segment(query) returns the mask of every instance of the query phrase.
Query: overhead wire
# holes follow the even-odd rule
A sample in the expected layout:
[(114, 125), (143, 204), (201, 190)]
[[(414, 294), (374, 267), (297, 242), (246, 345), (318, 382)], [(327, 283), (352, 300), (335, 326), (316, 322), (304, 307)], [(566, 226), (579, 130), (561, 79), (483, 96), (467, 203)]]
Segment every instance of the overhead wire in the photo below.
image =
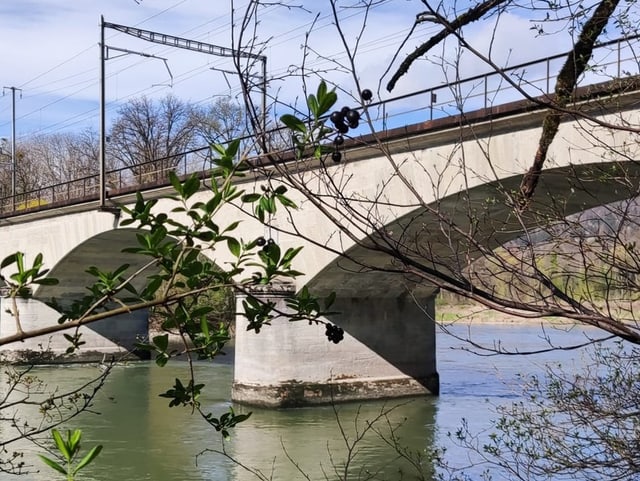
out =
[[(299, 32), (308, 30), (313, 24), (315, 30), (319, 31), (331, 26), (334, 18), (329, 14), (325, 14), (314, 21), (310, 21), (289, 29), (276, 35), (271, 39), (270, 48), (276, 47), (292, 40)], [(95, 79), (70, 84), (51, 90), (41, 91), (32, 97), (43, 95), (55, 95), (55, 92), (68, 89), (77, 85), (82, 87), (27, 113), (19, 115), (20, 121), (62, 101), (72, 97), (98, 84)], [(212, 27), (221, 24), (230, 29), (229, 21), (223, 14), (187, 30), (180, 35), (194, 34), (195, 40), (204, 41), (203, 37), (210, 35)], [(212, 67), (216, 67), (224, 64), (225, 59), (210, 61), (203, 65), (177, 75), (173, 85), (178, 85), (206, 72)], [(396, 38), (402, 35), (403, 29), (394, 35), (372, 40), (361, 45), (362, 52), (367, 52), (383, 46), (387, 46)], [(92, 49), (95, 45), (83, 50), (64, 61), (22, 84), (26, 86), (40, 79)], [(141, 65), (150, 59), (139, 59), (133, 62), (122, 62), (122, 66), (117, 70), (109, 73), (107, 78), (111, 79), (131, 69)], [(182, 0), (161, 11), (137, 23), (137, 26), (143, 25), (152, 19), (160, 16), (185, 3), (188, 0)], [(148, 86), (121, 97), (120, 101), (160, 90), (155, 86)], [(98, 108), (93, 108), (81, 114), (77, 114), (69, 118), (70, 125), (75, 125), (81, 121), (77, 119), (84, 114), (87, 119), (94, 115)], [(86, 70), (75, 74), (67, 76), (52, 82), (58, 84), (68, 80), (76, 79), (92, 71)], [(156, 55), (163, 55), (174, 48), (170, 47), (159, 48), (157, 45), (146, 51), (152, 51)], [(54, 127), (64, 128), (67, 124), (62, 121), (38, 130), (49, 130)], [(310, 62), (310, 66), (317, 68), (323, 64), (328, 59), (317, 59)], [(213, 97), (208, 95), (194, 101), (198, 103), (204, 103)], [(336, 52), (331, 58), (338, 60), (343, 58), (344, 52)], [(357, 16), (358, 12), (354, 8), (354, 13), (344, 16), (345, 21)], [(392, 0), (385, 0), (372, 7), (379, 8)], [(261, 21), (272, 12), (266, 10), (261, 13)], [(271, 72), (276, 75), (285, 74), (287, 69)], [(200, 31), (208, 27), (209, 31)], [(235, 89), (230, 89), (231, 94)], [(115, 34), (109, 37), (113, 38)]]
[[(95, 48), (95, 44), (84, 49), (70, 57), (22, 84), (25, 86), (45, 76), (76, 59), (80, 56)], [(68, 94), (59, 99), (31, 111), (25, 114), (20, 114), (17, 120), (23, 120), (49, 106), (54, 105), (61, 100), (69, 98), (79, 92), (75, 91)], [(181, 0), (155, 14), (148, 17), (137, 23), (136, 26), (140, 26), (157, 17), (166, 13), (184, 3), (188, 0)], [(49, 92), (45, 93), (41, 92), (29, 96), (28, 98), (33, 98), (42, 95), (52, 94)], [(66, 77), (69, 78), (75, 78), (87, 72), (92, 72), (89, 70)], [(225, 15), (221, 15), (206, 23), (210, 23), (217, 20), (224, 19)], [(117, 75), (123, 71), (115, 71), (107, 77), (112, 77)], [(9, 122), (4, 123), (0, 123), (0, 127), (6, 126)], [(92, 85), (94, 86), (99, 83), (94, 79)], [(114, 34), (107, 38), (113, 38), (118, 34)], [(69, 87), (65, 86), (58, 89), (63, 90)], [(127, 66), (124, 70), (131, 68)], [(87, 88), (91, 86), (90, 84)]]

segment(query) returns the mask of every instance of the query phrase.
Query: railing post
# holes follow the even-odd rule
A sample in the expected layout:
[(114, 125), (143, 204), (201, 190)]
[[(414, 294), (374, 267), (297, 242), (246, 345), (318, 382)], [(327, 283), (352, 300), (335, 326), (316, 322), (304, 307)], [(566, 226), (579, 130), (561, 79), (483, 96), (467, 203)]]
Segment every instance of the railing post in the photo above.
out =
[(383, 131), (386, 131), (387, 129), (387, 123), (386, 106), (386, 102), (382, 104), (382, 123)]
[(488, 98), (488, 77), (486, 74), (484, 77), (484, 98), (483, 102), (485, 111), (487, 109), (488, 101), (487, 96)]
[(546, 63), (546, 83), (545, 94), (549, 95), (550, 91), (550, 60), (551, 59), (547, 58)]
[(617, 78), (621, 78), (621, 61), (622, 63), (621, 56), (622, 56), (621, 49), (621, 42), (622, 41), (618, 40), (617, 45)]
[(430, 119), (432, 122), (433, 118), (433, 110), (434, 104), (437, 100), (437, 96), (433, 89), (430, 92)]

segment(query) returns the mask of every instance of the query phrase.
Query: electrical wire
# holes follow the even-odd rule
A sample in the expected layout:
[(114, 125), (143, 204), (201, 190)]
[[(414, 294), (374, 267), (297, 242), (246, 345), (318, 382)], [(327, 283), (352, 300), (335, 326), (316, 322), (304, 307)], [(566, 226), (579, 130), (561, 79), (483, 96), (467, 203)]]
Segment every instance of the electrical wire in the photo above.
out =
[[(93, 71), (86, 70), (81, 72), (52, 81), (47, 85), (63, 84), (55, 89), (40, 90), (37, 94), (28, 96), (30, 97), (53, 95), (57, 92), (77, 86), (81, 87), (55, 100), (21, 115), (18, 120), (23, 121), (47, 108), (66, 100), (98, 84), (95, 80), (81, 80), (65, 85), (63, 81), (73, 81)], [(270, 39), (269, 49), (271, 49), (291, 41), (313, 26), (316, 33), (333, 25), (333, 18), (331, 14), (326, 14), (313, 21), (307, 22), (279, 33)], [(181, 35), (194, 34), (194, 39), (202, 41), (203, 37), (210, 35), (212, 28), (221, 23), (226, 29), (231, 27), (223, 14), (187, 30)], [(221, 67), (227, 59), (220, 59), (182, 73), (174, 79), (174, 87), (209, 71), (213, 67)], [(364, 43), (360, 46), (360, 53), (366, 53), (392, 45), (395, 39), (402, 37), (404, 30), (400, 30), (396, 33)], [(40, 129), (39, 131), (63, 128), (69, 125), (76, 125), (83, 120), (77, 118), (84, 115), (86, 119), (94, 118), (97, 108), (73, 116), (68, 119), (69, 123), (62, 121)], [(22, 84), (26, 86), (46, 76), (94, 48), (95, 45), (87, 48)], [(319, 68), (330, 62), (329, 58), (339, 61), (347, 57), (344, 52), (335, 52), (334, 54), (308, 62), (309, 68)], [(119, 68), (106, 77), (112, 79), (125, 72), (142, 65), (150, 59), (139, 59), (134, 62), (123, 62)], [(155, 86), (145, 87), (120, 98), (120, 101), (163, 90)], [(138, 23), (138, 27), (184, 4), (188, 0), (182, 0)], [(171, 47), (155, 48), (150, 49), (154, 55), (161, 55), (175, 49)], [(276, 9), (266, 10), (261, 12), (261, 21), (265, 23), (265, 18), (276, 12)], [(340, 20), (347, 21), (360, 14), (354, 8), (354, 13), (346, 15)], [(213, 98), (209, 95), (193, 101), (197, 103), (203, 103)], [(285, 67), (275, 71), (271, 75), (284, 75), (287, 71)], [(385, 0), (371, 7), (380, 8), (393, 0)], [(239, 94), (240, 88), (230, 89), (230, 96), (234, 91)], [(202, 29), (209, 27), (209, 31), (197, 33)], [(0, 128), (8, 124), (0, 124)]]

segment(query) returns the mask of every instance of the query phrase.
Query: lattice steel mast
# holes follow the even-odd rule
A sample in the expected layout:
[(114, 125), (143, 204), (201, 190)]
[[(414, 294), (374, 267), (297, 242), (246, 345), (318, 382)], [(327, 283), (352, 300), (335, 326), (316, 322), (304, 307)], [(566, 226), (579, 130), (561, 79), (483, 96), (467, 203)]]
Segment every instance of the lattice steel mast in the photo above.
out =
[(267, 57), (250, 52), (246, 52), (170, 35), (108, 22), (101, 15), (101, 36), (100, 47), (101, 53), (100, 58), (101, 62), (100, 113), (100, 208), (105, 207), (106, 200), (105, 177), (105, 133), (106, 129), (105, 122), (105, 71), (106, 47), (104, 39), (104, 32), (105, 28), (113, 29), (122, 33), (136, 37), (146, 41), (207, 54), (231, 58), (236, 57), (253, 59), (261, 62), (262, 70), (261, 103), (262, 113), (261, 126), (263, 135), (266, 130), (267, 76)]

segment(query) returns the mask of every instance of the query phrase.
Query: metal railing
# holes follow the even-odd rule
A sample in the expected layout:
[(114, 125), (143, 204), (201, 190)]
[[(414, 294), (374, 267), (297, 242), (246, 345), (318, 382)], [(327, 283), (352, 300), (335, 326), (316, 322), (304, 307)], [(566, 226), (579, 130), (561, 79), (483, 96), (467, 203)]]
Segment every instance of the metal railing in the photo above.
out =
[[(568, 51), (558, 54), (453, 81), (444, 80), (441, 84), (373, 104), (369, 108), (370, 114), (377, 113), (372, 117), (377, 130), (385, 130), (444, 117), (448, 117), (528, 98), (537, 98), (553, 93), (556, 77), (567, 58)], [(617, 39), (599, 44), (594, 50), (591, 65), (579, 79), (577, 87), (640, 74), (640, 56), (634, 50), (640, 36), (633, 36)]]
[[(501, 69), (449, 82), (442, 83), (422, 90), (372, 103), (367, 107), (376, 132), (488, 108), (529, 97), (536, 98), (552, 93), (556, 76), (567, 56), (566, 52)], [(199, 172), (206, 173), (210, 166), (207, 160), (208, 147), (202, 147), (173, 157), (106, 171), (107, 196), (111, 196), (169, 185), (168, 175), (170, 170), (182, 175)], [(8, 217), (29, 212), (97, 200), (99, 196), (99, 173), (89, 176), (11, 196), (0, 197), (0, 217)], [(633, 36), (614, 40), (598, 45), (594, 52), (592, 65), (579, 80), (578, 87), (614, 79), (633, 76), (640, 74), (640, 62), (634, 51), (640, 36)], [(365, 127), (361, 126), (359, 130), (350, 132), (355, 135), (365, 134)], [(164, 166), (157, 170), (156, 165)]]

